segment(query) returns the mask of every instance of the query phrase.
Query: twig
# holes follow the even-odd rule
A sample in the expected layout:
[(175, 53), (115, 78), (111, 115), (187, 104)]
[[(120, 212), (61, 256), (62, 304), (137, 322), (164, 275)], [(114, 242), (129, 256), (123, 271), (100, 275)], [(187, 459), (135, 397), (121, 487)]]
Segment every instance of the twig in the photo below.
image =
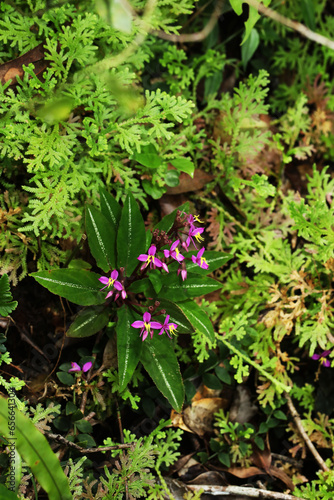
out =
[(55, 434), (46, 432), (44, 433), (46, 437), (56, 441), (70, 448), (76, 449), (82, 453), (95, 453), (99, 452), (112, 450), (125, 449), (133, 447), (135, 443), (120, 444), (111, 446), (91, 448), (84, 448), (68, 440), (59, 434)]
[(222, 14), (224, 1), (222, 0), (218, 0), (215, 8), (207, 24), (201, 31), (189, 34), (182, 34), (178, 35), (172, 34), (168, 34), (160, 30), (156, 30), (151, 33), (163, 39), (177, 43), (195, 42), (199, 42), (205, 39), (210, 33), (213, 29), (220, 15)]
[(145, 9), (142, 17), (139, 21), (141, 32), (137, 34), (133, 41), (121, 52), (115, 56), (106, 57), (102, 60), (87, 67), (83, 72), (84, 73), (90, 72), (105, 71), (118, 66), (123, 63), (133, 54), (134, 54), (138, 47), (142, 44), (149, 33), (150, 29), (149, 24), (149, 20), (153, 14), (158, 0), (148, 0), (145, 6)]
[(301, 421), (301, 419), (296, 409), (293, 404), (291, 397), (285, 392), (284, 396), (287, 400), (288, 407), (294, 420), (299, 432), (304, 440), (307, 446), (314, 457), (323, 471), (329, 472), (329, 469), (320, 455), (314, 446), (306, 432)]
[(334, 50), (334, 41), (331, 40), (324, 36), (314, 32), (304, 25), (298, 22), (291, 20), (271, 9), (265, 6), (256, 0), (243, 0), (264, 15), (298, 32), (303, 36), (309, 39), (327, 47)]
[(195, 491), (203, 490), (203, 492), (214, 496), (224, 495), (228, 496), (237, 495), (242, 495), (249, 498), (269, 499), (276, 500), (303, 500), (302, 498), (285, 494), (279, 492), (275, 492), (256, 488), (236, 486), (226, 486), (228, 487), (220, 486), (196, 485), (188, 485), (187, 486), (190, 490)]

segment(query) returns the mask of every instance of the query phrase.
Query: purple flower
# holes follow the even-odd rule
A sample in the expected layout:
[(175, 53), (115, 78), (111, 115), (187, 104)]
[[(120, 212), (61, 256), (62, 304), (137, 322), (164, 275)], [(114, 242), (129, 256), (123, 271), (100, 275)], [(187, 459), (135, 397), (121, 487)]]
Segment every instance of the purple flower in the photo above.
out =
[(188, 219), (187, 219), (190, 224), (193, 225), (194, 221), (199, 223), (203, 223), (205, 221), (201, 221), (197, 215), (193, 216), (191, 213), (189, 216), (188, 214)]
[(198, 251), (196, 258), (195, 256), (192, 256), (192, 261), (197, 264), (202, 268), (204, 269), (208, 269), (209, 267), (209, 266), (205, 258), (203, 257), (202, 256), (204, 252), (205, 248), (204, 247)]
[(142, 341), (144, 341), (147, 337), (149, 333), (150, 335), (152, 340), (153, 336), (153, 329), (160, 329), (164, 326), (161, 323), (153, 321), (151, 321), (151, 315), (148, 311), (143, 314), (143, 321), (138, 320), (131, 324), (132, 327), (137, 328), (141, 328), (140, 336), (141, 334), (142, 336)]
[[(114, 300), (116, 301), (119, 297), (121, 295), (124, 301), (127, 296), (127, 294), (123, 286), (120, 282), (115, 282), (114, 286), (117, 291), (122, 293), (116, 293), (115, 298)], [(111, 293), (112, 295), (112, 292)]]
[(84, 364), (82, 368), (75, 362), (72, 362), (71, 364), (72, 368), (67, 371), (70, 372), (78, 372), (83, 371), (84, 373), (88, 371), (92, 367), (93, 363), (92, 362), (88, 362)]
[(184, 256), (181, 254), (180, 253), (177, 247), (179, 245), (180, 241), (181, 240), (175, 240), (177, 241), (173, 242), (170, 248), (170, 250), (164, 250), (164, 254), (166, 258), (169, 258), (170, 257), (180, 263), (184, 260)]
[(320, 354), (315, 354), (310, 358), (314, 360), (320, 360), (318, 359), (324, 358), (322, 362), (323, 366), (328, 367), (330, 367), (331, 363), (330, 360), (326, 359), (327, 357), (331, 352), (331, 350), (328, 350), (324, 351)]
[(185, 267), (181, 268), (179, 268), (177, 272), (178, 276), (181, 272), (181, 277), (184, 282), (187, 277), (187, 271)]
[(174, 323), (169, 323), (169, 321), (170, 315), (167, 315), (161, 330), (159, 333), (160, 336), (164, 331), (165, 331), (167, 335), (168, 335), (170, 339), (171, 337), (169, 334), (169, 333), (174, 334), (177, 327), (178, 326)]
[[(141, 270), (145, 269), (150, 264), (150, 268), (163, 267), (165, 270), (165, 267), (161, 261), (161, 260), (156, 257), (155, 258), (156, 250), (157, 250), (155, 245), (151, 245), (148, 251), (148, 254), (140, 254), (138, 258), (138, 260), (139, 260), (145, 263), (141, 266)], [(167, 271), (168, 273), (168, 269), (167, 267)]]
[(189, 247), (191, 241), (194, 245), (196, 249), (197, 248), (194, 240), (193, 237), (196, 238), (197, 242), (203, 241), (204, 240), (202, 236), (199, 235), (204, 232), (204, 228), (198, 228), (194, 226), (190, 226), (189, 230), (188, 237), (185, 243), (186, 243), (187, 247)]
[[(117, 286), (121, 286), (122, 287), (121, 283), (118, 281), (116, 281), (118, 276), (118, 271), (116, 270), (112, 270), (110, 278), (103, 276), (99, 278), (100, 282), (105, 285), (101, 290), (100, 288), (101, 291), (112, 286), (114, 286), (118, 290)], [(106, 297), (106, 299), (113, 295), (113, 291), (109, 291)]]

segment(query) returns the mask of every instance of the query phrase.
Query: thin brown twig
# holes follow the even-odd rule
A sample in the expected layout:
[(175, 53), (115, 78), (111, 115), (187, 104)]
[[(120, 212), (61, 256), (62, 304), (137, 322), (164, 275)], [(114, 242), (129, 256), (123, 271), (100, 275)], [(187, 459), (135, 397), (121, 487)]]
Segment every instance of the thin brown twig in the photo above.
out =
[(244, 497), (274, 500), (303, 500), (302, 498), (278, 492), (276, 492), (255, 488), (250, 487), (234, 486), (219, 486), (197, 485), (188, 485), (187, 486), (190, 490), (195, 491), (203, 490), (203, 492), (213, 495), (224, 495), (224, 497), (240, 495)]
[(289, 28), (293, 29), (299, 33), (303, 36), (315, 42), (334, 50), (334, 42), (326, 37), (320, 34), (316, 33), (304, 25), (299, 22), (290, 19), (278, 13), (270, 8), (265, 6), (256, 0), (243, 0), (262, 14), (284, 25)]
[(110, 446), (91, 448), (84, 448), (68, 440), (61, 435), (47, 432), (46, 431), (45, 436), (62, 444), (67, 447), (75, 449), (83, 453), (95, 453), (105, 451), (116, 450), (121, 449), (121, 450), (133, 447), (136, 443), (129, 443)]
[(306, 432), (301, 421), (301, 419), (296, 409), (293, 404), (291, 397), (286, 393), (284, 393), (284, 396), (287, 400), (288, 407), (290, 411), (298, 430), (305, 442), (305, 443), (323, 471), (329, 472), (329, 469), (320, 455), (314, 446)]
[(151, 33), (163, 39), (177, 43), (195, 42), (199, 42), (205, 39), (210, 33), (213, 29), (219, 17), (222, 13), (223, 9), (224, 0), (218, 0), (215, 8), (207, 24), (201, 31), (189, 34), (182, 34), (178, 35), (172, 34), (168, 34), (160, 30), (155, 30)]

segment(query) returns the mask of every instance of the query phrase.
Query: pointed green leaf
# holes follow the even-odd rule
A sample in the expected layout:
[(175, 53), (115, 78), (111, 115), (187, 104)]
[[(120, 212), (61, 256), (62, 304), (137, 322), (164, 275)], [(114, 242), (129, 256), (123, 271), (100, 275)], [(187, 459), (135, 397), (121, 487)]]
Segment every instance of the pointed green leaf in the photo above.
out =
[(195, 166), (192, 160), (188, 158), (177, 158), (170, 161), (170, 163), (178, 170), (186, 173), (191, 177), (193, 178), (194, 174)]
[(12, 295), (10, 291), (9, 280), (8, 276), (7, 275), (3, 275), (0, 279), (0, 315), (4, 317), (8, 316), (17, 306), (18, 302), (16, 301), (12, 301)]
[(117, 233), (119, 223), (121, 216), (121, 208), (119, 204), (111, 194), (104, 189), (100, 189), (100, 199), (101, 211), (104, 216), (108, 219), (110, 225), (110, 229)]
[(0, 484), (0, 496), (1, 500), (18, 500), (18, 496), (12, 491), (8, 490), (4, 485)]
[[(188, 273), (187, 278), (183, 283), (182, 281), (182, 286), (190, 297), (195, 297), (207, 294), (221, 288), (222, 284), (216, 280), (209, 277), (204, 276), (200, 276), (196, 274)], [(171, 289), (171, 295), (172, 297), (175, 290)]]
[[(173, 302), (167, 299), (159, 299), (160, 305), (157, 309), (165, 309), (167, 315), (171, 315), (169, 321), (177, 324), (178, 326), (176, 332), (177, 334), (188, 333), (192, 333), (195, 329), (182, 310), (184, 302), (182, 302), (182, 308)], [(163, 319), (159, 317), (158, 321), (163, 322)]]
[[(192, 261), (187, 262), (187, 266), (186, 267), (188, 272), (195, 273), (201, 275), (206, 275), (220, 268), (225, 265), (228, 261), (232, 259), (233, 255), (229, 254), (225, 254), (221, 252), (215, 251), (205, 251), (203, 255), (205, 258), (209, 266), (210, 267), (206, 270), (202, 268), (197, 264)], [(190, 259), (192, 255), (197, 255), (198, 251), (191, 251), (186, 254), (186, 257), (190, 257)]]
[(77, 269), (58, 269), (51, 271), (40, 271), (31, 274), (39, 283), (55, 294), (65, 298), (76, 304), (83, 305), (95, 305), (102, 304), (105, 299), (105, 292), (100, 291), (101, 284), (99, 281), (99, 275), (89, 271)]
[(15, 409), (8, 412), (8, 404), (6, 399), (1, 397), (0, 400), (0, 433), (9, 439), (13, 437), (8, 425), (9, 419), (9, 415), (12, 416), (12, 411), (15, 411), (15, 446), (18, 452), (31, 470), (39, 483), (46, 492), (50, 500), (70, 500), (73, 498), (70, 492), (68, 481), (60, 465), (58, 458), (53, 452), (49, 444), (43, 435), (26, 416)]
[(193, 297), (204, 295), (212, 292), (222, 287), (222, 284), (216, 280), (206, 276), (201, 276), (198, 274), (188, 272), (186, 280), (182, 282), (181, 275), (177, 276), (175, 272), (171, 273), (170, 274), (162, 277), (163, 288), (161, 290), (158, 295), (158, 299), (162, 298), (173, 299), (173, 301), (183, 301)]
[(215, 335), (213, 326), (209, 318), (202, 308), (193, 300), (181, 302), (180, 306), (184, 314), (187, 318), (195, 330), (203, 334), (212, 344), (215, 339)]
[(151, 340), (149, 337), (144, 341), (140, 359), (144, 367), (154, 382), (157, 387), (166, 398), (174, 409), (179, 412), (182, 410), (182, 406), (184, 399), (184, 388), (176, 355), (173, 348), (172, 343), (166, 335), (159, 336), (157, 330)]
[(187, 213), (189, 212), (189, 202), (187, 202), (182, 205), (169, 214), (163, 217), (161, 221), (157, 224), (156, 225), (154, 229), (158, 229), (167, 233), (172, 227), (174, 223), (177, 213), (178, 210), (183, 211)]
[(133, 328), (131, 325), (137, 318), (131, 309), (126, 306), (124, 306), (118, 310), (118, 320), (116, 325), (117, 343), (117, 350), (119, 373), (120, 390), (123, 390), (131, 380), (134, 371), (138, 363), (140, 354), (142, 347), (142, 341), (140, 335), (140, 330)]
[(88, 243), (92, 254), (95, 259), (97, 264), (104, 272), (108, 272), (110, 269), (114, 269), (116, 265), (116, 257), (115, 253), (116, 249), (116, 232), (110, 227), (108, 219), (98, 210), (92, 206), (86, 206), (85, 218)]
[(181, 301), (189, 299), (190, 295), (189, 295), (187, 290), (183, 287), (184, 282), (182, 281), (181, 276), (178, 276), (175, 269), (175, 272), (171, 272), (167, 275), (162, 275), (161, 280), (163, 286), (158, 295), (158, 301), (162, 298), (171, 299), (174, 301)]
[(145, 246), (146, 237), (145, 234), (145, 225), (137, 203), (131, 193), (129, 193), (125, 201), (121, 216), (117, 238), (118, 267), (125, 267), (127, 276), (130, 276), (139, 262), (137, 258), (140, 254), (144, 253), (148, 250)]
[(103, 306), (94, 306), (92, 307), (88, 307), (80, 311), (76, 316), (66, 334), (69, 337), (81, 338), (91, 336), (95, 334), (99, 331), (106, 326), (109, 320), (109, 313), (108, 309)]

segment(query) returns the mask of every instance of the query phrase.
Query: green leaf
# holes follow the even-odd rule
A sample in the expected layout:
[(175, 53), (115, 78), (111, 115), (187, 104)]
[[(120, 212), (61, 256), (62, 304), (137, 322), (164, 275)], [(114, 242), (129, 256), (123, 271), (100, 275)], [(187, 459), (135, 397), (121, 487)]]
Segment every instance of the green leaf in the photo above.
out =
[(121, 207), (114, 197), (108, 193), (105, 189), (100, 189), (100, 201), (101, 211), (104, 216), (108, 219), (110, 226), (110, 231), (117, 233), (119, 223), (121, 216)]
[(148, 278), (144, 278), (139, 280), (132, 283), (128, 289), (130, 292), (135, 293), (143, 293), (147, 296), (153, 296), (155, 292), (153, 286), (151, 282)]
[(203, 376), (203, 382), (205, 386), (211, 388), (209, 389), (221, 390), (222, 388), (222, 384), (217, 377), (213, 374), (209, 373), (205, 373)]
[(117, 350), (119, 373), (120, 392), (124, 389), (130, 381), (134, 371), (138, 363), (140, 354), (142, 347), (142, 342), (139, 330), (132, 327), (131, 324), (137, 319), (133, 311), (126, 306), (124, 306), (119, 309), (118, 316), (118, 320), (116, 325), (117, 343)]
[(167, 299), (159, 299), (160, 304), (159, 309), (166, 309), (166, 314), (170, 315), (170, 322), (175, 322), (178, 326), (176, 332), (181, 334), (186, 333), (191, 333), (195, 331), (193, 326), (184, 313), (182, 309), (178, 305), (171, 301)]
[(227, 369), (221, 366), (216, 366), (215, 368), (215, 372), (219, 379), (223, 382), (229, 385), (230, 383), (231, 385), (231, 377)]
[(79, 431), (83, 433), (91, 433), (92, 431), (92, 425), (86, 420), (82, 419), (78, 421), (77, 420), (75, 424)]
[(174, 223), (177, 213), (178, 210), (186, 212), (186, 213), (189, 212), (189, 202), (187, 202), (182, 205), (169, 214), (163, 217), (161, 221), (157, 224), (156, 225), (154, 229), (158, 229), (167, 233), (172, 227)]
[(15, 409), (8, 411), (7, 399), (0, 397), (0, 433), (9, 439), (12, 438), (11, 431), (8, 425), (9, 418), (14, 410), (15, 414), (15, 445), (18, 452), (31, 470), (39, 483), (49, 496), (49, 500), (70, 500), (73, 498), (70, 492), (68, 481), (60, 465), (58, 458), (53, 452), (47, 440), (28, 418)]
[(167, 275), (163, 275), (161, 279), (163, 286), (159, 293), (158, 297), (158, 301), (160, 298), (173, 299), (173, 301), (183, 301), (189, 299), (190, 296), (186, 289), (182, 286), (182, 282), (181, 277), (176, 274), (176, 271)]
[(58, 373), (57, 371), (57, 376), (61, 383), (62, 383), (69, 386), (73, 385), (75, 382), (74, 376), (70, 373), (67, 373), (60, 371)]
[(191, 159), (185, 158), (177, 158), (170, 161), (171, 165), (173, 165), (177, 170), (185, 172), (193, 178), (194, 174), (195, 166)]
[(160, 199), (165, 192), (166, 192), (166, 188), (164, 187), (160, 187), (156, 184), (151, 181), (144, 179), (142, 182), (143, 189), (144, 189), (146, 193), (154, 199)]
[(147, 146), (143, 146), (141, 149), (141, 153), (136, 152), (133, 156), (134, 160), (135, 160), (142, 165), (148, 168), (151, 168), (156, 169), (162, 165), (163, 161), (163, 160), (158, 154), (155, 147), (151, 144)]
[(137, 203), (131, 193), (129, 193), (125, 201), (121, 216), (117, 238), (118, 263), (118, 267), (126, 267), (126, 275), (129, 277), (139, 263), (137, 257), (146, 251), (145, 244), (145, 225)]
[(312, 0), (301, 0), (301, 5), (300, 5), (304, 22), (308, 28), (309, 28), (314, 31), (316, 30), (316, 26), (315, 11), (314, 4)]
[(145, 369), (148, 373), (161, 393), (166, 397), (173, 408), (180, 413), (184, 399), (184, 389), (177, 358), (170, 340), (166, 335), (160, 336), (156, 332), (152, 339), (149, 338), (143, 342), (143, 347), (140, 359)]
[(10, 291), (9, 280), (8, 276), (5, 273), (0, 279), (0, 315), (4, 317), (8, 316), (13, 310), (17, 307), (18, 303), (17, 301), (12, 301), (12, 295)]
[(0, 484), (0, 496), (1, 500), (18, 500), (18, 496), (12, 491), (8, 490), (4, 485)]
[(107, 308), (103, 306), (92, 306), (94, 307), (89, 307), (82, 310), (77, 314), (66, 334), (69, 337), (81, 338), (91, 336), (95, 334), (106, 326), (109, 320), (109, 312)]
[(110, 227), (108, 219), (98, 210), (92, 206), (86, 206), (85, 217), (87, 235), (89, 247), (93, 256), (95, 259), (97, 264), (104, 272), (108, 272), (110, 269), (114, 269), (116, 265), (116, 258), (115, 254), (116, 246), (116, 234)]
[(164, 286), (159, 294), (159, 297), (166, 298), (173, 298), (173, 300), (187, 300), (187, 298), (201, 296), (212, 292), (222, 287), (221, 283), (211, 278), (193, 273), (188, 273), (185, 281), (182, 280), (180, 275), (172, 274), (171, 273), (167, 276), (164, 276), (162, 281)]
[(152, 269), (148, 274), (148, 278), (150, 281), (157, 295), (159, 293), (162, 287), (162, 283), (161, 278), (162, 276), (160, 272)]
[(86, 270), (68, 269), (57, 269), (52, 271), (40, 271), (31, 274), (37, 281), (51, 292), (65, 298), (78, 305), (97, 305), (103, 303), (105, 300), (105, 293), (99, 290), (100, 283), (99, 280), (99, 275)]
[(175, 170), (168, 170), (165, 176), (165, 182), (167, 186), (171, 187), (175, 187), (179, 185), (179, 173)]
[(248, 63), (253, 56), (259, 45), (259, 40), (260, 40), (258, 32), (254, 27), (251, 31), (249, 36), (243, 45), (242, 44), (241, 50), (242, 62), (244, 70), (246, 69)]
[(187, 300), (189, 301), (182, 302), (180, 306), (184, 314), (187, 318), (195, 330), (201, 333), (212, 343), (213, 343), (215, 339), (215, 335), (212, 323), (207, 315), (203, 310), (196, 302), (192, 300)]
[[(190, 272), (201, 275), (205, 275), (210, 273), (224, 266), (227, 262), (233, 258), (233, 255), (229, 254), (225, 254), (221, 252), (215, 251), (205, 251), (203, 255), (205, 258), (209, 266), (210, 267), (206, 270), (202, 268), (191, 260), (191, 261), (187, 263), (187, 271)], [(193, 255), (197, 255), (198, 251), (191, 251), (186, 254), (187, 257), (191, 257)]]
[(244, 2), (244, 0), (230, 0), (230, 3), (232, 8), (238, 16), (242, 14), (242, 5)]

